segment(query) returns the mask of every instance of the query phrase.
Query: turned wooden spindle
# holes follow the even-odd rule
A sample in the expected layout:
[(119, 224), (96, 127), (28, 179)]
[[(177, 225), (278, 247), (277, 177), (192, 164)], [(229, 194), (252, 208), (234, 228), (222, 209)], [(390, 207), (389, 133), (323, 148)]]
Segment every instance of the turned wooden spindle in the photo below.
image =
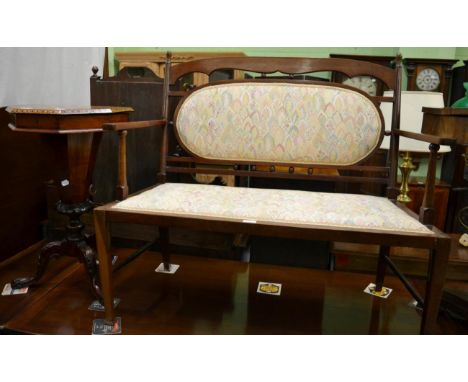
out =
[[(165, 66), (165, 72), (163, 92), (163, 102), (162, 113), (166, 121), (169, 121), (169, 103), (168, 98), (170, 89), (169, 85), (169, 81), (171, 74), (171, 65), (172, 53), (168, 51), (166, 55)], [(166, 170), (168, 147), (168, 128), (167, 123), (163, 128), (161, 146), (160, 166), (160, 170), (157, 175), (157, 179), (158, 183), (166, 183)]]
[(127, 171), (126, 146), (127, 130), (118, 131), (119, 141), (119, 165), (118, 180), (118, 184), (116, 188), (116, 196), (118, 200), (123, 200), (127, 198), (128, 194)]
[[(387, 159), (387, 164), (390, 168), (389, 177), (389, 181), (387, 189), (387, 197), (395, 202), (399, 193), (399, 189), (397, 186), (398, 161), (399, 149), (399, 135), (394, 133), (400, 130), (401, 101), (400, 97), (394, 97), (393, 102), (391, 130), (393, 136), (390, 142), (390, 146)], [(402, 57), (400, 53), (396, 58), (395, 63), (396, 73), (394, 94), (400, 94), (401, 90), (402, 68)]]
[(419, 220), (424, 224), (429, 225), (433, 225), (434, 215), (434, 193), (436, 172), (437, 158), (437, 153), (440, 147), (439, 145), (431, 143), (429, 146), (430, 152), (429, 162), (428, 166), (425, 191), (422, 205), (420, 209)]

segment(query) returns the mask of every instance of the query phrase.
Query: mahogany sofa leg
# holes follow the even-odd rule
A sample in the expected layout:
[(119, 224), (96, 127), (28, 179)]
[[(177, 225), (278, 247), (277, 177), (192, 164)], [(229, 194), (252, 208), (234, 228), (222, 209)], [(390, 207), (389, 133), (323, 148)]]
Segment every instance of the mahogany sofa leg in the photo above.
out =
[(426, 284), (426, 290), (422, 320), (420, 332), (423, 334), (435, 333), (440, 304), (445, 280), (450, 250), (450, 239), (440, 239), (437, 248), (430, 252), (430, 256), (428, 272)]
[(382, 289), (386, 271), (387, 263), (385, 259), (386, 256), (389, 256), (390, 251), (390, 247), (388, 246), (380, 246), (379, 251), (379, 256), (378, 260), (376, 276), (375, 285), (375, 291), (379, 293)]
[(110, 236), (108, 224), (106, 220), (105, 212), (95, 209), (94, 214), (95, 231), (98, 257), (102, 296), (105, 308), (105, 319), (110, 322), (115, 322), (114, 302), (112, 278), (112, 262), (110, 253), (108, 252), (110, 245)]
[(170, 270), (170, 263), (169, 242), (169, 228), (167, 227), (159, 227), (159, 240), (162, 258), (165, 270), (168, 271)]

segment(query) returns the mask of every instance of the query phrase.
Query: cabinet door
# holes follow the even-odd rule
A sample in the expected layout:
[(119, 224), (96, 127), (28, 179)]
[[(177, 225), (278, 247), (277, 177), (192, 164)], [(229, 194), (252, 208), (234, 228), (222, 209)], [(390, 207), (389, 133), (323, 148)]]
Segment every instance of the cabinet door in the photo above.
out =
[[(436, 185), (434, 197), (434, 207), (435, 211), (434, 218), (434, 225), (441, 230), (445, 232), (445, 224), (448, 202), (450, 191), (450, 187), (445, 184), (441, 185)], [(412, 200), (411, 202), (407, 204), (407, 207), (419, 215), (419, 210), (422, 204), (424, 195), (424, 185), (418, 184), (410, 183), (409, 187), (410, 187), (409, 195)]]

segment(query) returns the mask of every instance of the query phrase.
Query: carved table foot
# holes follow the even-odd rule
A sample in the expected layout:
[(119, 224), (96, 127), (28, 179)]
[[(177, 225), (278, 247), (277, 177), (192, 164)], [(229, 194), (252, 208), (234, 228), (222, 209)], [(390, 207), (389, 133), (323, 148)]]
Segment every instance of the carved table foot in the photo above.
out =
[(93, 202), (88, 200), (84, 202), (76, 204), (66, 204), (59, 201), (57, 205), (58, 212), (68, 216), (69, 222), (66, 228), (66, 236), (63, 240), (51, 242), (45, 245), (39, 253), (37, 267), (35, 275), (31, 277), (18, 278), (11, 283), (13, 289), (22, 288), (36, 284), (43, 275), (50, 259), (60, 256), (69, 256), (78, 259), (84, 266), (89, 279), (93, 294), (98, 300), (101, 300), (101, 296), (98, 277), (99, 273), (97, 268), (95, 251), (93, 248), (94, 235), (90, 235), (84, 232), (84, 226), (80, 219), (80, 215), (93, 209)]
[(62, 253), (66, 240), (61, 240), (48, 243), (41, 249), (38, 255), (38, 261), (35, 275), (30, 277), (24, 277), (18, 278), (11, 282), (11, 287), (14, 289), (18, 289), (31, 286), (37, 283), (42, 276), (48, 264), (50, 259), (58, 256)]
[(30, 277), (23, 277), (15, 279), (11, 284), (13, 289), (17, 289), (32, 286), (38, 283), (45, 271), (50, 259), (61, 256), (69, 256), (77, 258), (84, 266), (89, 279), (93, 295), (99, 300), (101, 300), (101, 295), (98, 276), (98, 268), (96, 262), (96, 257), (95, 252), (91, 246), (84, 240), (76, 240), (62, 239), (64, 240), (51, 242), (44, 246), (39, 253), (37, 266), (35, 275)]
[(84, 264), (91, 286), (94, 295), (100, 302), (102, 298), (99, 282), (99, 273), (98, 268), (96, 262), (96, 254), (93, 248), (86, 242), (82, 242), (76, 243), (76, 247), (80, 253), (78, 254), (80, 261)]

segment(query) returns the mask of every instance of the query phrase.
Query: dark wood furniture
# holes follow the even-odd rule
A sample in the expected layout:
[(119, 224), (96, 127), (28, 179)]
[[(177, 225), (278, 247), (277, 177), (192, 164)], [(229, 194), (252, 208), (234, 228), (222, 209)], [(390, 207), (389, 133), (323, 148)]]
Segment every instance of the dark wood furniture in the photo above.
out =
[[(157, 76), (149, 69), (133, 67), (122, 69), (116, 76), (103, 79), (98, 75), (98, 68), (94, 67), (93, 74), (90, 79), (90, 87), (91, 105), (95, 106), (104, 105), (127, 106), (135, 110), (129, 116), (130, 121), (148, 120), (161, 118), (163, 87), (162, 79)], [(161, 131), (157, 128), (152, 129), (142, 129), (129, 131), (126, 140), (127, 148), (129, 156), (127, 165), (128, 171), (128, 186), (132, 193), (153, 185), (155, 175), (159, 167), (159, 156), (161, 136)], [(96, 190), (96, 194), (94, 200), (98, 203), (106, 203), (114, 199), (118, 175), (118, 168), (114, 165), (118, 161), (119, 139), (117, 135), (105, 134), (102, 138), (97, 155), (93, 180)]]
[[(333, 54), (330, 54), (330, 58), (340, 58), (357, 60), (362, 61), (375, 63), (381, 65), (391, 68), (394, 64), (395, 58), (394, 56), (381, 56), (359, 55)], [(387, 90), (384, 83), (378, 79), (374, 78), (370, 78), (370, 80), (375, 81), (375, 94), (372, 95), (382, 96), (384, 91)], [(333, 72), (331, 81), (340, 83), (344, 82), (350, 78), (342, 73), (338, 72)], [(368, 78), (368, 76), (365, 77)]]
[[(457, 144), (453, 147), (451, 152), (444, 162), (442, 170), (442, 178), (451, 185), (451, 190), (449, 200), (447, 213), (446, 228), (446, 232), (453, 232), (464, 233), (468, 232), (468, 181), (466, 173), (466, 152), (468, 144), (468, 109), (454, 108), (423, 108), (424, 115), (423, 119), (422, 132), (443, 137), (455, 138)], [(449, 290), (445, 289), (443, 296), (443, 304), (449, 310), (458, 314), (464, 311), (464, 319), (467, 319), (466, 312), (468, 309), (468, 297), (465, 292), (461, 294), (456, 290)]]
[(11, 284), (14, 289), (36, 284), (43, 275), (50, 259), (60, 256), (71, 256), (76, 258), (84, 264), (91, 283), (93, 292), (99, 297), (99, 289), (93, 239), (83, 232), (84, 225), (80, 220), (81, 215), (92, 210), (94, 203), (92, 197), (93, 193), (92, 176), (95, 159), (102, 133), (102, 125), (107, 122), (123, 122), (128, 121), (128, 116), (132, 109), (125, 107), (97, 107), (77, 108), (45, 107), (41, 108), (29, 107), (10, 107), (6, 109), (12, 115), (12, 122), (9, 126), (13, 131), (17, 132), (42, 134), (48, 138), (54, 150), (55, 160), (66, 163), (66, 168), (52, 175), (60, 190), (60, 199), (57, 205), (57, 211), (67, 216), (69, 220), (64, 240), (48, 242), (39, 252), (37, 268), (34, 276), (15, 279)]
[(449, 105), (450, 99), (449, 100), (451, 86), (452, 74), (452, 66), (459, 60), (449, 59), (433, 59), (411, 58), (405, 58), (403, 62), (406, 68), (408, 79), (407, 90), (417, 91), (418, 90), (424, 90), (419, 87), (417, 81), (418, 75), (423, 71), (428, 69), (433, 70), (438, 74), (439, 82), (435, 88), (430, 91), (442, 92), (444, 95), (444, 101), (445, 105)]
[(466, 150), (468, 143), (468, 109), (446, 108), (423, 108), (424, 115), (423, 119), (422, 132), (426, 134), (432, 134), (444, 138), (451, 138), (456, 139), (457, 144), (453, 147), (451, 152), (444, 161), (442, 169), (442, 180), (451, 185), (451, 190), (449, 199), (445, 229), (446, 232), (466, 232), (467, 230), (460, 221), (460, 212), (468, 206), (468, 181), (465, 176)]
[[(200, 230), (241, 233), (268, 236), (317, 240), (338, 240), (347, 242), (376, 244), (380, 246), (376, 280), (376, 290), (381, 291), (387, 265), (393, 269), (413, 296), (423, 307), (420, 333), (431, 333), (435, 329), (450, 247), (450, 237), (432, 226), (436, 161), (439, 145), (451, 145), (455, 141), (430, 135), (407, 132), (399, 129), (401, 73), (401, 57), (397, 57), (395, 70), (377, 64), (345, 59), (277, 58), (266, 57), (222, 58), (201, 60), (180, 64), (171, 68), (170, 55), (168, 54), (166, 64), (163, 113), (164, 119), (145, 122), (106, 124), (104, 129), (121, 134), (129, 129), (161, 126), (163, 137), (158, 184), (153, 190), (167, 185), (166, 181), (168, 173), (194, 173), (203, 171), (192, 165), (199, 163), (218, 165), (232, 165), (232, 169), (212, 169), (211, 173), (256, 177), (301, 179), (352, 182), (373, 182), (387, 185), (387, 196), (394, 204), (398, 193), (397, 180), (398, 145), (400, 136), (424, 141), (430, 145), (430, 156), (425, 196), (418, 220), (428, 228), (427, 234), (417, 234), (402, 230), (373, 230), (322, 225), (310, 227), (299, 224), (276, 224), (260, 221), (232, 220), (193, 215), (185, 216), (178, 214), (151, 212), (143, 209), (129, 210), (114, 208), (118, 202), (94, 209), (96, 235), (106, 320), (115, 327), (117, 323), (113, 305), (113, 288), (111, 258), (109, 250), (109, 223), (120, 221), (158, 225), (160, 232), (160, 245), (165, 269), (169, 268), (170, 261), (168, 241), (170, 227), (184, 227)], [(328, 71), (341, 72), (350, 77), (366, 74), (378, 78), (394, 91), (394, 97), (371, 97), (361, 91), (339, 84), (326, 85), (327, 90), (331, 85), (335, 91), (345, 91), (365, 99), (373, 104), (372, 108), (380, 116), (380, 130), (384, 123), (378, 107), (380, 102), (393, 102), (392, 126), (387, 134), (391, 135), (388, 165), (383, 167), (361, 166), (359, 162), (353, 164), (337, 166), (327, 164), (278, 162), (235, 159), (217, 160), (190, 154), (190, 150), (183, 145), (179, 135), (171, 138), (177, 127), (173, 113), (175, 106), (179, 111), (187, 99), (198, 91), (215, 85), (246, 84), (268, 84), (268, 79), (258, 80), (225, 81), (211, 84), (186, 92), (176, 87), (177, 79), (189, 73), (200, 72), (208, 75), (214, 71), (228, 68), (263, 73), (281, 72), (287, 75)], [(427, 249), (430, 253), (430, 263), (424, 300), (394, 265), (389, 256), (390, 246), (404, 246)], [(314, 174), (314, 168), (343, 168), (360, 172), (371, 172), (375, 175), (371, 177), (356, 176), (338, 176)], [(177, 139), (184, 149), (183, 154), (176, 156), (169, 155), (168, 143), (172, 139)], [(410, 216), (415, 219), (415, 214), (403, 206), (397, 205), (392, 207)], [(299, 82), (288, 80), (275, 80), (283, 86), (296, 86)], [(380, 140), (361, 162), (365, 161), (379, 146), (383, 137), (383, 130), (380, 131)], [(295, 174), (295, 165), (308, 168), (307, 174)], [(275, 171), (278, 165), (289, 166), (289, 173)], [(126, 175), (123, 171), (120, 176), (122, 189), (126, 189)], [(269, 165), (269, 171), (257, 171), (257, 164)], [(319, 83), (301, 81), (304, 86), (320, 87)], [(379, 177), (382, 172), (385, 176)]]
[(52, 170), (61, 166), (56, 160), (48, 142), (41, 134), (16, 134), (7, 127), (10, 122), (10, 116), (4, 108), (0, 108), (0, 170), (2, 174), (2, 186), (0, 190), (0, 240), (1, 244), (0, 263), (10, 258), (26, 248), (42, 239), (41, 222), (47, 217), (46, 202), (46, 189), (44, 182), (48, 180)]

